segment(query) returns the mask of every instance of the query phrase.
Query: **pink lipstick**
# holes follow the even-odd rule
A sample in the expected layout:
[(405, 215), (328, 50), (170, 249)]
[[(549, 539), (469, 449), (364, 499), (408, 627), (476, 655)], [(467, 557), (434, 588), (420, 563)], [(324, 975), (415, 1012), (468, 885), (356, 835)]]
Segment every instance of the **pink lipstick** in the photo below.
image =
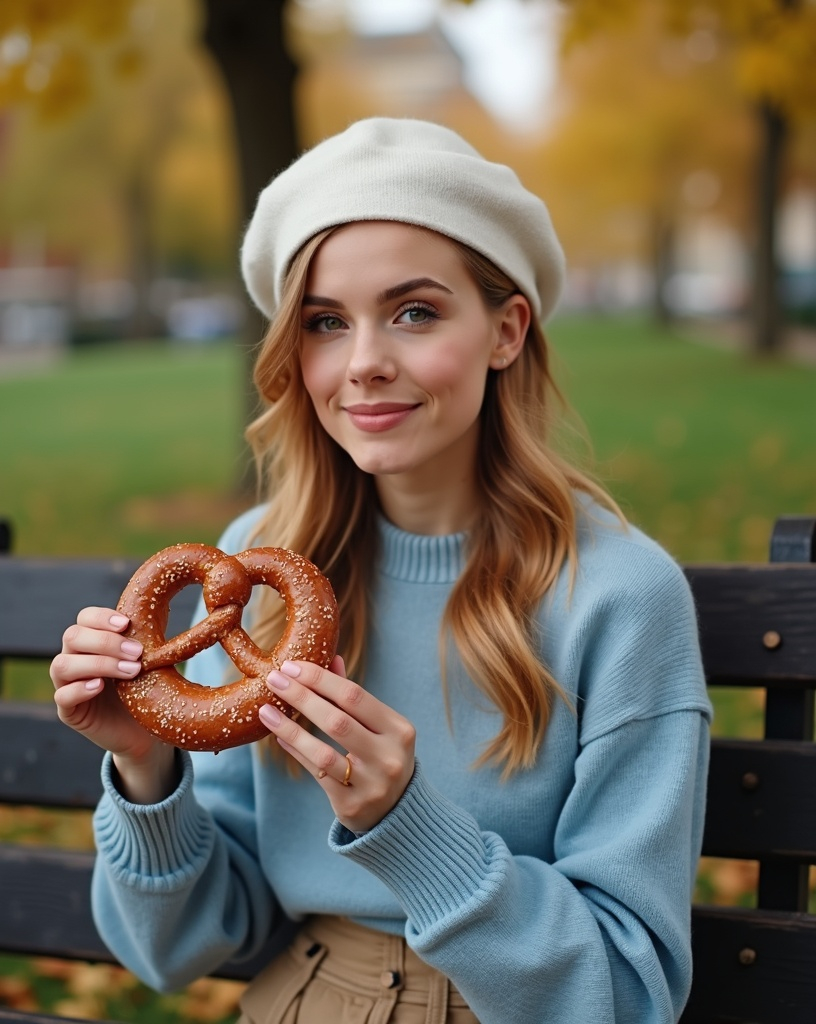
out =
[(379, 432), (388, 430), (402, 423), (419, 405), (413, 404), (389, 402), (391, 403), (358, 404), (344, 407), (352, 422), (357, 428), (367, 432)]

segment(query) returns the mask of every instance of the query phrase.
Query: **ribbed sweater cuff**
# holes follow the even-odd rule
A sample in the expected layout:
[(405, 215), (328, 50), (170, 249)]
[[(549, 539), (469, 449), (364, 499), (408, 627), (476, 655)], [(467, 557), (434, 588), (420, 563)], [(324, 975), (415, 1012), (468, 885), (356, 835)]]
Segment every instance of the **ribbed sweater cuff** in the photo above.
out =
[(335, 819), (329, 835), (329, 845), (332, 850), (364, 866), (388, 886), (404, 908), (414, 929), (419, 932), (431, 930), (442, 921), (461, 914), (478, 915), (480, 905), (486, 907), (506, 876), (509, 854), (501, 840), (492, 833), (482, 833), (475, 819), (432, 787), (417, 764), (412, 781), (396, 807), (375, 828), (358, 838)]
[(201, 864), (208, 856), (214, 842), (214, 830), (210, 818), (200, 809), (192, 794), (193, 769), (189, 754), (179, 750), (183, 772), (178, 787), (169, 797), (157, 804), (143, 805), (130, 803), (118, 791), (113, 780), (114, 767), (111, 755), (107, 754), (103, 760), (102, 775), (104, 794), (94, 816), (95, 838), (98, 852), (114, 874), (127, 879), (130, 885), (180, 887), (197, 875)]

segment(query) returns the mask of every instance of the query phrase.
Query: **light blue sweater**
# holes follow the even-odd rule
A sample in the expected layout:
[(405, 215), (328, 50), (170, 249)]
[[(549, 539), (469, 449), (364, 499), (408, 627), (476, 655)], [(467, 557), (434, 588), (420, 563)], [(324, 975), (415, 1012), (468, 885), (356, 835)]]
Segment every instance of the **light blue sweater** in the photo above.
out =
[[(174, 988), (214, 969), (227, 958), (253, 955), (284, 914), (296, 920), (312, 913), (345, 915), (372, 927), (403, 934), (420, 957), (452, 978), (482, 1023), (668, 1024), (678, 1019), (690, 985), (690, 898), (702, 835), (710, 708), (703, 680), (693, 604), (683, 573), (657, 545), (595, 507), (581, 527), (578, 576), (570, 599), (566, 571), (539, 610), (541, 657), (575, 702), (575, 712), (558, 703), (536, 766), (502, 783), (497, 768), (472, 766), (499, 724), (497, 713), (473, 687), (459, 664), (449, 675), (454, 733), (447, 725), (438, 660), (439, 617), (463, 563), (464, 536), (414, 536), (383, 523), (365, 685), (417, 725), (417, 770), (400, 803), (372, 830), (359, 839), (338, 824), (321, 789), (307, 775), (293, 780), (256, 745), (213, 754), (183, 754), (184, 775), (176, 792), (158, 806), (132, 806), (112, 785), (109, 758), (104, 765), (105, 794), (94, 819), (99, 853), (92, 900), (100, 932), (120, 960), (155, 988)], [(235, 676), (219, 647), (195, 657), (189, 675), (215, 686)], [(230, 526), (218, 545), (231, 552), (244, 548), (260, 513), (253, 509)]]

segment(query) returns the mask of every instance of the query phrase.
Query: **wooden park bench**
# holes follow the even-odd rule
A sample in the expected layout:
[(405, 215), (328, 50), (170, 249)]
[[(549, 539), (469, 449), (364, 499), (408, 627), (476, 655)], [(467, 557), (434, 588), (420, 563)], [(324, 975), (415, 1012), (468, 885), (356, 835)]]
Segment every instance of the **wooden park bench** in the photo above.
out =
[[(697, 602), (707, 677), (710, 686), (762, 688), (766, 693), (764, 739), (713, 739), (704, 855), (760, 862), (756, 908), (697, 906), (693, 908), (694, 984), (682, 1024), (814, 1024), (816, 1020), (816, 914), (808, 913), (809, 866), (816, 863), (816, 745), (814, 741), (814, 692), (816, 677), (816, 519), (783, 516), (774, 527), (769, 564), (689, 566), (685, 569)], [(53, 848), (0, 844), (0, 952), (113, 963), (92, 923), (88, 894), (93, 854)], [(137, 563), (122, 559), (31, 558), (0, 553), (0, 659), (50, 659), (60, 647), (62, 631), (85, 604), (114, 605)], [(99, 750), (58, 722), (53, 704), (0, 701), (0, 803), (51, 808), (93, 808), (100, 794)], [(173, 603), (170, 632), (188, 623), (196, 595), (189, 587)], [(0, 1008), (0, 1022), (52, 1022), (57, 1018)], [(258, 965), (225, 965), (223, 976), (243, 979), (252, 976)], [(9, 551), (8, 531), (0, 527), (0, 547)]]

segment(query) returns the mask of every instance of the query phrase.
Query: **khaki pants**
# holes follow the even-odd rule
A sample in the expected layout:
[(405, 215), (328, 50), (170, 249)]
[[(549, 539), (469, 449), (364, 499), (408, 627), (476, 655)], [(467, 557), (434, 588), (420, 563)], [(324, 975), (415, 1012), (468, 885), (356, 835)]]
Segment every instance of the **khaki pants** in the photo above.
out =
[(237, 1024), (479, 1024), (461, 995), (446, 977), (426, 964), (410, 950), (404, 939), (359, 926), (343, 918), (323, 916), (309, 920), (289, 948), (279, 955), (248, 987), (241, 1000), (242, 1016)]

